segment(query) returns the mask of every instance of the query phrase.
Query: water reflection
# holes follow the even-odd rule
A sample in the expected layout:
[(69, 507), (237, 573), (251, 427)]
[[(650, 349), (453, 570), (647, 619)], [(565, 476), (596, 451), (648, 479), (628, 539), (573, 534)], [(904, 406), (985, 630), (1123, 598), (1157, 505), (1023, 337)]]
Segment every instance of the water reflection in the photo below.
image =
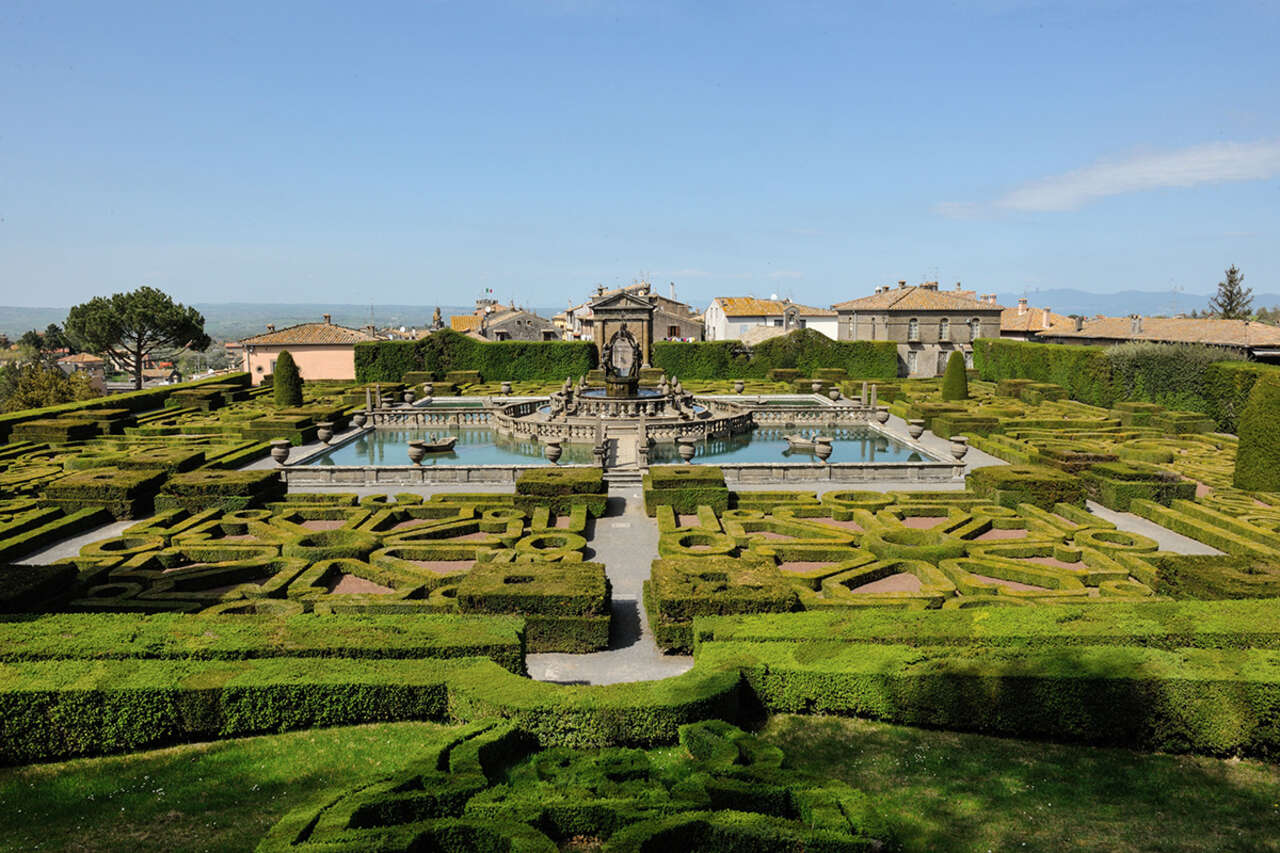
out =
[[(380, 429), (363, 434), (350, 443), (333, 449), (308, 463), (314, 465), (362, 466), (367, 465), (409, 465), (408, 443), (413, 440), (424, 440), (434, 436), (454, 435), (459, 439), (452, 450), (439, 453), (430, 453), (421, 461), (423, 466), (439, 465), (546, 464), (541, 444), (533, 440), (504, 436), (486, 428), (450, 428), (433, 430), (421, 429)], [(560, 464), (590, 463), (594, 461), (590, 445), (565, 443)]]
[[(919, 453), (889, 436), (867, 427), (782, 428), (776, 427), (758, 427), (753, 432), (729, 437), (711, 438), (695, 444), (695, 459), (715, 460), (738, 463), (756, 463), (786, 461), (804, 463), (823, 461), (811, 450), (791, 449), (785, 436), (798, 434), (810, 438), (823, 434), (833, 439), (833, 451), (827, 462), (926, 462)], [(663, 442), (653, 446), (651, 460), (665, 463), (681, 461), (674, 442)]]

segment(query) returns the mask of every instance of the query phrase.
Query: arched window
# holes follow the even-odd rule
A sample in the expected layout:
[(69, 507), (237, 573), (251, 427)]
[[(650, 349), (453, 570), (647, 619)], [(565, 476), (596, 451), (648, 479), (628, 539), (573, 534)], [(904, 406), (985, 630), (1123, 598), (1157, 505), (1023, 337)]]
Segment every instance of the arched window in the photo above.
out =
[(908, 341), (919, 341), (919, 321), (915, 318), (910, 318), (908, 322)]
[(980, 319), (975, 317), (970, 320), (969, 325), (970, 325), (971, 341), (976, 340), (980, 337), (981, 331), (981, 324)]
[(950, 319), (945, 317), (940, 320), (939, 327), (939, 340), (945, 342), (950, 340)]

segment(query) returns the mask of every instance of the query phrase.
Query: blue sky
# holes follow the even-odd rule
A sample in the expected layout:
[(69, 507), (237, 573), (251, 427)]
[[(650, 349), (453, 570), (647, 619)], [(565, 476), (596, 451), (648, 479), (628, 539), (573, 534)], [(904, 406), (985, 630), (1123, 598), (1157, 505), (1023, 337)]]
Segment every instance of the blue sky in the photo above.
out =
[(597, 2), (590, 0), (409, 3), (69, 3), (8, 0), (0, 8), (0, 305), (63, 305), (149, 283), (188, 301), (467, 303), (486, 287), (525, 304), (551, 307), (642, 275), (701, 305), (716, 295), (778, 293), (818, 305), (863, 295), (881, 283), (934, 278), (987, 292), (1054, 288), (1210, 291), (1233, 262), (1257, 291), (1277, 290), (1280, 222), (1280, 7), (1275, 3), (1051, 3), (987, 0), (933, 4), (818, 2), (753, 3)]

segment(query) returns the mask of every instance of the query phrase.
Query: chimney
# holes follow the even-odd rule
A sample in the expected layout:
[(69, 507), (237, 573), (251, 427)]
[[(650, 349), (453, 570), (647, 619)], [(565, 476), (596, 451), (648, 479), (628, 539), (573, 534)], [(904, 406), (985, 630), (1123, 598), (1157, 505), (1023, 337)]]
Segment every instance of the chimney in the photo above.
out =
[(266, 326), (268, 333), (275, 332), (275, 325), (272, 323), (267, 323)]
[(904, 280), (899, 280), (898, 285), (900, 289), (905, 289), (908, 283)]
[(961, 282), (957, 281), (955, 284), (955, 290), (959, 292), (962, 288)]
[(327, 313), (322, 315), (324, 323), (327, 325), (331, 325), (331, 315)]
[(672, 302), (676, 301), (676, 291), (674, 282), (669, 282), (669, 298)]
[(1138, 335), (1142, 333), (1142, 317), (1136, 313), (1130, 316), (1131, 322), (1131, 329), (1130, 331), (1131, 335)]
[(1084, 317), (1078, 315), (1073, 317), (1074, 325), (1074, 330), (1078, 332), (1083, 330)]
[(365, 331), (371, 337), (376, 337), (376, 327), (371, 324), (363, 327), (363, 331)]
[(993, 293), (989, 293), (984, 296), (984, 301), (988, 304), (993, 305), (997, 305), (997, 294)]
[(1046, 307), (1043, 311), (1042, 325), (1047, 328), (1051, 325), (1051, 310)]
[(1027, 312), (1028, 305), (1028, 301), (1026, 297), (1022, 297), (1018, 299), (1018, 313), (1020, 316)]
[(934, 281), (930, 282), (923, 282), (920, 287), (925, 290), (931, 290), (935, 291), (938, 290), (938, 281)]

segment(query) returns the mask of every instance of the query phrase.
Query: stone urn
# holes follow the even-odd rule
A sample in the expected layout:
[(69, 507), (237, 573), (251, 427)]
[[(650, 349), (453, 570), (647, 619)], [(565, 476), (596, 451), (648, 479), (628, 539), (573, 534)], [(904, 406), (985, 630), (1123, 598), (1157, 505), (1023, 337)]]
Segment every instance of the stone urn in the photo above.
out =
[(501, 394), (510, 396), (512, 392), (512, 383), (508, 381), (503, 381), (501, 384)]
[(563, 453), (563, 449), (560, 440), (547, 440), (543, 446), (543, 455), (552, 465), (557, 464)]
[(290, 455), (291, 449), (291, 442), (286, 439), (278, 439), (270, 441), (270, 453), (272, 458), (279, 466), (283, 466)]
[(322, 443), (328, 445), (334, 434), (334, 426), (333, 422), (317, 422), (317, 439)]
[(816, 456), (824, 462), (831, 456), (833, 449), (832, 438), (825, 436), (817, 436), (814, 440), (814, 451)]
[(411, 388), (403, 392), (403, 399), (405, 403), (411, 405), (414, 401), (416, 397), (415, 393)]
[(822, 388), (822, 384), (819, 380), (814, 380), (811, 384), (811, 388), (812, 392), (816, 394), (821, 392)]
[(962, 460), (968, 451), (967, 436), (959, 435), (953, 435), (950, 439), (950, 451), (957, 461)]
[(693, 441), (687, 438), (679, 438), (677, 441), (677, 450), (680, 457), (686, 464), (690, 464), (696, 453), (696, 447)]
[(738, 394), (742, 394), (745, 388), (745, 383), (741, 380), (734, 380), (733, 387), (734, 393)]
[(924, 425), (925, 423), (923, 419), (913, 419), (908, 422), (908, 433), (912, 440), (918, 440), (921, 436), (924, 430)]
[(367, 416), (362, 410), (353, 414), (350, 418), (350, 424), (352, 428), (359, 429), (363, 427), (367, 420)]
[(390, 408), (394, 406), (394, 395), (388, 394), (381, 397), (381, 406), (384, 408)]
[(420, 465), (427, 452), (426, 442), (422, 440), (409, 441), (408, 450), (408, 455), (412, 464)]
[(889, 418), (889, 412), (887, 407), (877, 407), (875, 416), (877, 421), (881, 424), (886, 424)]
[(423, 384), (423, 390), (424, 396), (429, 398), (433, 396), (434, 390), (433, 383), (428, 382)]
[(838, 388), (832, 387), (828, 393), (829, 398), (834, 402), (838, 402), (841, 398), (842, 394)]

